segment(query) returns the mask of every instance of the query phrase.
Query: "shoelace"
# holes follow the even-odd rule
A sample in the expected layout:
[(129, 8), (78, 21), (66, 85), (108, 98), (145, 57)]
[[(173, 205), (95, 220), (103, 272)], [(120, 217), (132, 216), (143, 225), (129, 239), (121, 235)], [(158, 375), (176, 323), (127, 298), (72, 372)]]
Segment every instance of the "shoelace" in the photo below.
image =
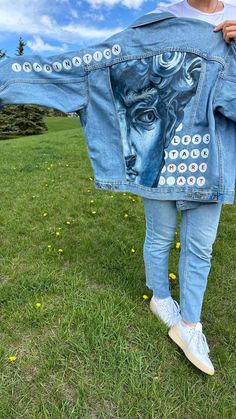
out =
[(205, 335), (202, 332), (201, 328), (198, 329), (197, 325), (193, 330), (192, 333), (189, 343), (194, 339), (196, 340), (197, 346), (200, 353), (203, 354), (209, 353), (209, 347), (207, 343)]
[(161, 302), (160, 300), (157, 304), (162, 306), (162, 308), (165, 312), (166, 317), (165, 321), (166, 321), (169, 327), (171, 327), (176, 323), (175, 319), (173, 322), (173, 318), (179, 316), (180, 314), (180, 307), (178, 303), (174, 300), (172, 300), (172, 302), (171, 306), (172, 312), (170, 310), (170, 306), (168, 309), (166, 302)]
[(173, 308), (172, 314), (167, 310), (166, 306), (164, 306), (165, 308), (166, 313), (168, 317), (168, 326), (171, 327), (172, 327), (174, 323), (175, 325), (175, 320), (173, 323), (173, 317), (177, 317), (180, 313), (180, 307), (178, 303), (176, 302), (178, 301), (173, 300), (174, 304), (172, 304), (172, 310)]
[(173, 314), (177, 316), (180, 314), (180, 307), (178, 303), (176, 302), (178, 301), (172, 300), (174, 301), (173, 310)]

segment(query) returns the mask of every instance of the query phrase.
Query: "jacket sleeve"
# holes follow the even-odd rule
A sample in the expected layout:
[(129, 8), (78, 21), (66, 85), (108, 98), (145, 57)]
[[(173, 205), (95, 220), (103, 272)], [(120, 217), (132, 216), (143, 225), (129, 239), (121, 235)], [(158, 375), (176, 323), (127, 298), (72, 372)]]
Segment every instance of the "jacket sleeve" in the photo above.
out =
[(87, 100), (87, 79), (82, 61), (77, 51), (68, 53), (46, 57), (38, 55), (30, 55), (4, 59), (0, 60), (0, 108), (6, 104), (32, 104), (55, 108), (63, 112), (70, 112), (82, 109), (86, 106)]
[(219, 74), (215, 89), (215, 94), (213, 106), (215, 110), (216, 109), (226, 117), (236, 122), (236, 43), (232, 40), (229, 50), (224, 69)]

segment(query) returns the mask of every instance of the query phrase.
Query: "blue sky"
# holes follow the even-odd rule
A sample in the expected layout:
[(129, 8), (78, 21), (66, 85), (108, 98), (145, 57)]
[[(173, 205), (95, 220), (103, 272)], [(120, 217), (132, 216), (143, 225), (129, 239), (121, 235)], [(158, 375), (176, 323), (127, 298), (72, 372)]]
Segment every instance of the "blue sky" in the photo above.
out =
[[(100, 42), (115, 33), (123, 29), (140, 16), (153, 10), (159, 5), (167, 5), (181, 0), (168, 0), (164, 2), (159, 0), (50, 0), (0, 0), (0, 48), (7, 51), (8, 56), (14, 56), (19, 37), (20, 35), (26, 43), (25, 54), (32, 54), (51, 55), (83, 48)], [(235, 0), (227, 0), (233, 4)]]
[[(19, 37), (20, 35), (26, 43), (25, 54), (32, 54), (51, 55), (67, 51), (83, 48), (87, 46), (96, 44), (128, 26), (131, 22), (140, 16), (156, 8), (158, 4), (164, 4), (161, 1), (135, 0), (31, 0), (0, 0), (0, 49), (6, 50), (9, 56), (14, 56)], [(167, 4), (174, 1), (171, 0), (166, 2)]]

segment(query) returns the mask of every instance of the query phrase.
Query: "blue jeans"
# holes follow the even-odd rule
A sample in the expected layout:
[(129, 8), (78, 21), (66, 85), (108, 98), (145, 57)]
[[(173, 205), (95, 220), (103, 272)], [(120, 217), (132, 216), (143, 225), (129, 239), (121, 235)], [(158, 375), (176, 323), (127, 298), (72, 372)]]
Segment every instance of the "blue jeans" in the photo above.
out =
[[(195, 208), (181, 210), (180, 240), (181, 246), (178, 269), (180, 292), (180, 306), (182, 318), (189, 322), (199, 322), (200, 320), (204, 294), (207, 284), (207, 280), (211, 265), (212, 247), (216, 237), (221, 211), (222, 203), (211, 203), (201, 205)], [(153, 294), (161, 299), (170, 296), (168, 273), (168, 261), (170, 249), (175, 235), (177, 223), (178, 208), (175, 201), (166, 201), (144, 198), (144, 205), (146, 221), (146, 234), (143, 249), (147, 287), (153, 290)]]

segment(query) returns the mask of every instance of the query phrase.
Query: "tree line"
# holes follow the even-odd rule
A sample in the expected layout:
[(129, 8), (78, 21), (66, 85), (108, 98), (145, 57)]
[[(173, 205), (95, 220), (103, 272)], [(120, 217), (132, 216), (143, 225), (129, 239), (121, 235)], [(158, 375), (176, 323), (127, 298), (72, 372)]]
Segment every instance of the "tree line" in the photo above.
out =
[[(44, 116), (65, 116), (67, 115), (55, 109), (37, 106), (38, 105), (6, 105), (1, 109), (0, 116), (0, 135), (1, 139), (7, 138), (13, 136), (22, 136), (29, 135), (40, 134), (48, 130), (45, 120)], [(18, 45), (17, 46), (15, 55), (20, 56), (24, 55), (25, 48), (26, 44), (22, 38), (23, 37), (19, 37)], [(7, 55), (7, 51), (3, 49), (0, 49), (0, 60), (2, 59), (11, 58)]]

